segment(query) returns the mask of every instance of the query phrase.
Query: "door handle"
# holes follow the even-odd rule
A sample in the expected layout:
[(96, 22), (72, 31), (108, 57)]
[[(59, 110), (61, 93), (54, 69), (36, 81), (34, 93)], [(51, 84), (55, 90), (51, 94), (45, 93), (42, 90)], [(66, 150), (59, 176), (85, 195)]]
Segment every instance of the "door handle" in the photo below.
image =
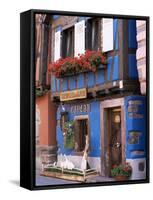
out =
[(109, 146), (113, 148), (113, 147), (117, 148), (121, 147), (121, 143), (117, 142), (113, 144), (109, 144)]
[(121, 147), (121, 143), (118, 143), (118, 142), (114, 145), (118, 148)]

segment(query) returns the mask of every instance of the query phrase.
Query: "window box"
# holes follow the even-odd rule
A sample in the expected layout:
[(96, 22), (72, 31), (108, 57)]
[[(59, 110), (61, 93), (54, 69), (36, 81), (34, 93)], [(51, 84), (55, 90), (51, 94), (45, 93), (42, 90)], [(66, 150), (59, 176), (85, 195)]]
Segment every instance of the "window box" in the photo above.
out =
[(91, 51), (87, 50), (85, 53), (85, 54), (78, 55), (78, 57), (72, 58), (68, 57), (64, 59), (60, 59), (57, 61), (49, 65), (49, 69), (48, 70), (54, 74), (56, 78), (62, 78), (68, 76), (76, 75), (77, 74), (86, 72), (90, 71), (94, 72), (98, 70), (99, 69), (105, 68), (107, 63), (105, 55), (100, 51)]

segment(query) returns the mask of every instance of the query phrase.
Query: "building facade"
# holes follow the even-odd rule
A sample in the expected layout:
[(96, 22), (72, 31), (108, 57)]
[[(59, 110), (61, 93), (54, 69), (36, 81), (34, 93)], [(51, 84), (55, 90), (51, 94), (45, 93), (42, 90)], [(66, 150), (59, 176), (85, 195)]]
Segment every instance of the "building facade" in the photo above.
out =
[(137, 26), (137, 40), (138, 46), (136, 54), (137, 60), (137, 67), (139, 75), (139, 79), (140, 83), (141, 94), (146, 94), (146, 21), (142, 20), (137, 20), (136, 24)]
[(35, 82), (36, 90), (36, 143), (36, 168), (40, 170), (42, 165), (42, 163), (50, 163), (56, 161), (56, 148), (57, 150), (56, 143), (56, 109), (56, 104), (51, 101), (50, 98), (50, 76), (47, 71), (48, 65), (49, 38), (49, 20), (50, 18), (45, 15), (39, 14), (38, 14), (34, 17), (36, 17), (35, 21), (36, 25), (35, 33), (36, 43), (35, 41), (36, 47), (35, 46), (36, 52), (35, 58), (36, 68)]
[(144, 179), (146, 175), (146, 131), (145, 127), (146, 121), (146, 97), (140, 93), (140, 87), (138, 69), (138, 59), (139, 44), (137, 24), (136, 20), (86, 17), (66, 16), (61, 16), (55, 15), (48, 19), (49, 31), (49, 58), (48, 65), (50, 70), (54, 64), (58, 68), (59, 62), (76, 65), (82, 59), (81, 55), (87, 55), (87, 50), (93, 60), (97, 52), (102, 52), (106, 60), (98, 66), (94, 71), (89, 68), (85, 70), (73, 71), (75, 68), (70, 68), (62, 74), (58, 74), (62, 71), (56, 71), (51, 70), (50, 79), (50, 97), (49, 101), (50, 105), (56, 104), (57, 111), (50, 109), (52, 111), (47, 116), (56, 116), (54, 123), (48, 131), (46, 135), (50, 135), (55, 126), (54, 134), (58, 149), (57, 154), (57, 162), (62, 161), (64, 154), (74, 164), (76, 168), (81, 168), (83, 156), (86, 150), (88, 166), (86, 167), (96, 169), (101, 175), (109, 177), (111, 174), (111, 170), (114, 165), (122, 164), (129, 162), (133, 170), (131, 179)]

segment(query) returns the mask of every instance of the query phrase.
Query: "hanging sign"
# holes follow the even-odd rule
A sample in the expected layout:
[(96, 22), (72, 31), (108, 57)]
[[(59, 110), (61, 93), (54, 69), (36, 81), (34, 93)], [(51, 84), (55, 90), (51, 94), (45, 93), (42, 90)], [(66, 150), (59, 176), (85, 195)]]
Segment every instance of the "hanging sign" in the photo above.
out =
[(87, 97), (87, 95), (86, 88), (82, 89), (73, 90), (64, 92), (62, 92), (60, 94), (60, 101), (65, 101), (77, 99), (82, 99)]

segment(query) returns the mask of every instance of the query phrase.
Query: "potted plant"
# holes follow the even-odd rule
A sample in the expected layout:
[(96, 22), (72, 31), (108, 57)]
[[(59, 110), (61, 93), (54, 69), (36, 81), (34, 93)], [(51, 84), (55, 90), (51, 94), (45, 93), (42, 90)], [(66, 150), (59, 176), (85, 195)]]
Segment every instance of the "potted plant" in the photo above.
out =
[(115, 164), (111, 170), (111, 176), (115, 178), (115, 180), (120, 181), (126, 180), (129, 179), (130, 175), (131, 177), (132, 172), (132, 168), (129, 163), (125, 163), (125, 164), (116, 165)]

